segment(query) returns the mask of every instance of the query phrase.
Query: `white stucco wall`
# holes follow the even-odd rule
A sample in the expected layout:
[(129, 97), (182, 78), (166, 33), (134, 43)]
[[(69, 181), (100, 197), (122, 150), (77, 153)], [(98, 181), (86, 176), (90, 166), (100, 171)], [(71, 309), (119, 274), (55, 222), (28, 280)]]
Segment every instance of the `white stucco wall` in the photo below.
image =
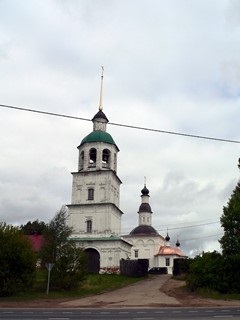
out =
[[(134, 236), (135, 237), (126, 235), (122, 237), (132, 245), (131, 254), (130, 258), (133, 259), (148, 259), (149, 261), (149, 268), (151, 268), (155, 266), (154, 261), (154, 257), (158, 252), (160, 246), (164, 245), (164, 239), (160, 236), (138, 236), (140, 237)], [(134, 256), (136, 251), (138, 251), (138, 257)]]
[[(89, 241), (86, 239), (84, 240), (80, 239), (78, 243), (79, 243), (79, 245), (83, 250), (91, 248), (91, 249), (95, 249), (99, 253), (100, 257), (100, 269), (106, 269), (104, 270), (115, 269), (119, 269), (121, 259), (126, 259), (129, 257), (131, 250), (131, 246), (127, 243), (119, 238), (119, 239), (110, 240), (110, 239), (103, 238), (101, 241), (100, 239), (93, 241)], [(75, 239), (77, 241), (78, 241), (76, 237)]]

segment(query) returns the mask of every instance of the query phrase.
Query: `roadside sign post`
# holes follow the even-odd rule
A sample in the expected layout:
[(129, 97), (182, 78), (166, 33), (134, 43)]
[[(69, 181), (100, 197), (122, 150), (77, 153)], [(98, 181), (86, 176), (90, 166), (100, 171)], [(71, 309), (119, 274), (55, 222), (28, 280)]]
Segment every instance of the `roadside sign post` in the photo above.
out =
[(46, 263), (45, 265), (48, 271), (48, 275), (47, 288), (46, 293), (48, 296), (49, 292), (50, 278), (51, 269), (53, 268), (54, 264), (52, 263)]

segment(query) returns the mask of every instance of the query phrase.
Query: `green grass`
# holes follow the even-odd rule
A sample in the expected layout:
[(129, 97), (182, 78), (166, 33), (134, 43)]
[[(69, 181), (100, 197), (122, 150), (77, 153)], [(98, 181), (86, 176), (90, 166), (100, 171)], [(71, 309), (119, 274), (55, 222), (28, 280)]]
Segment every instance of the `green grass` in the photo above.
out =
[(229, 294), (222, 294), (218, 292), (212, 290), (204, 289), (199, 289), (195, 292), (200, 296), (206, 298), (208, 298), (218, 300), (240, 300), (240, 294), (235, 293)]
[(45, 272), (37, 272), (37, 279), (36, 283), (34, 287), (31, 291), (19, 293), (9, 297), (0, 297), (0, 302), (5, 302), (7, 301), (12, 302), (29, 301), (41, 299), (73, 298), (82, 297), (105, 292), (113, 290), (129, 285), (138, 281), (142, 280), (144, 278), (133, 277), (129, 277), (121, 275), (110, 275), (89, 274), (79, 287), (79, 289), (74, 291), (55, 291), (51, 290), (51, 282), (50, 285), (49, 293), (47, 296), (46, 291), (47, 287), (46, 274)]

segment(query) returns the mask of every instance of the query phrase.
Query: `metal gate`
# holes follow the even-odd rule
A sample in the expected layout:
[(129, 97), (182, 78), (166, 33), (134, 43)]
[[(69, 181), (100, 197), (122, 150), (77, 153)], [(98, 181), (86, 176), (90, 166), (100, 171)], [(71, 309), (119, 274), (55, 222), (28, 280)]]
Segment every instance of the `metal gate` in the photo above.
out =
[(85, 250), (85, 251), (87, 255), (87, 268), (88, 272), (93, 273), (99, 273), (100, 269), (100, 255), (97, 250), (90, 248), (89, 248)]

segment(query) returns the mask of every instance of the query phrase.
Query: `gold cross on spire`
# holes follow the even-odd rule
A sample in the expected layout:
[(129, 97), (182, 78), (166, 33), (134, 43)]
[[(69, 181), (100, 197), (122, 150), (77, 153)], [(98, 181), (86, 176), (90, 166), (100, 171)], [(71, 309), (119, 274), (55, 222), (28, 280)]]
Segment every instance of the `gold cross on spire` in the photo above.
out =
[(102, 65), (102, 72), (101, 79), (100, 94), (99, 109), (99, 111), (102, 111), (103, 108), (102, 103), (102, 97), (103, 83), (103, 78), (104, 68)]

